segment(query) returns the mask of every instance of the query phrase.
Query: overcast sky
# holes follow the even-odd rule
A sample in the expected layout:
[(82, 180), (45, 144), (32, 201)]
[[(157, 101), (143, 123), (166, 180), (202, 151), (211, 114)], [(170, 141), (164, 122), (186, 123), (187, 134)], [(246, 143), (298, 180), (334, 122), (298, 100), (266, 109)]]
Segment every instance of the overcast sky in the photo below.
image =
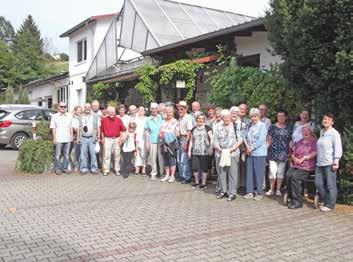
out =
[[(59, 35), (83, 20), (91, 16), (108, 13), (114, 13), (120, 11), (124, 0), (24, 0), (0, 0), (0, 16), (4, 16), (8, 21), (9, 19), (16, 30), (17, 30), (27, 15), (31, 14), (34, 18), (41, 31), (43, 37), (50, 39), (56, 50), (62, 52), (68, 52), (68, 38), (60, 39)], [(210, 7), (212, 8), (232, 11), (238, 13), (257, 17), (263, 15), (268, 5), (269, 0), (178, 0), (182, 2)]]

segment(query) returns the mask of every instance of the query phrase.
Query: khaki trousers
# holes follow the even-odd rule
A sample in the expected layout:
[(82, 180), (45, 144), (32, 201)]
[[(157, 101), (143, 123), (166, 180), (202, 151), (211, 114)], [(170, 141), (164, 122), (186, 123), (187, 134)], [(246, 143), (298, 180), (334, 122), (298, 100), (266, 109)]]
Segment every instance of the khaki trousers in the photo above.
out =
[(104, 159), (103, 172), (107, 174), (110, 170), (112, 153), (113, 153), (114, 159), (114, 170), (116, 173), (120, 173), (120, 151), (121, 151), (119, 143), (119, 138), (110, 138), (106, 137), (104, 140)]

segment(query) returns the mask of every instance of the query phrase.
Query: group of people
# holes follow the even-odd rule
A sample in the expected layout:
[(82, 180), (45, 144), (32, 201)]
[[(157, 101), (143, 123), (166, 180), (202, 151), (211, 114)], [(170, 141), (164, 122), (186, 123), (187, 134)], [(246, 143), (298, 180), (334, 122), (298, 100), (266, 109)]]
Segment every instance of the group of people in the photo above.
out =
[[(69, 172), (69, 156), (72, 150), (74, 172), (98, 174), (100, 169), (105, 177), (112, 169), (114, 174), (126, 178), (132, 173), (151, 176), (151, 180), (156, 180), (159, 174), (160, 181), (172, 183), (178, 181), (184, 184), (191, 184), (193, 188), (203, 189), (207, 188), (207, 181), (214, 167), (217, 173), (217, 199), (235, 200), (241, 188), (245, 188), (244, 199), (262, 200), (264, 196), (282, 196), (282, 183), (285, 177), (288, 194), (288, 208), (293, 209), (303, 207), (303, 185), (310, 173), (315, 173), (315, 184), (323, 202), (321, 211), (331, 211), (335, 206), (337, 196), (336, 175), (342, 155), (342, 144), (339, 132), (334, 127), (334, 115), (326, 114), (323, 118), (321, 131), (316, 135), (316, 125), (310, 118), (309, 111), (305, 110), (301, 112), (299, 119), (292, 128), (289, 123), (287, 112), (281, 110), (277, 112), (276, 120), (273, 124), (267, 116), (267, 107), (263, 104), (249, 110), (245, 103), (227, 109), (211, 106), (207, 107), (207, 112), (203, 113), (199, 102), (195, 101), (191, 105), (191, 113), (186, 102), (181, 100), (177, 105), (151, 102), (149, 116), (146, 116), (146, 107), (131, 105), (127, 109), (125, 105), (100, 107), (98, 100), (81, 106), (77, 106), (71, 114), (67, 113), (66, 103), (61, 102), (59, 106), (59, 112), (52, 117), (50, 126), (53, 133), (53, 139), (56, 146), (55, 157), (55, 171), (57, 175)], [(265, 192), (265, 176), (266, 172), (269, 178), (269, 189)]]

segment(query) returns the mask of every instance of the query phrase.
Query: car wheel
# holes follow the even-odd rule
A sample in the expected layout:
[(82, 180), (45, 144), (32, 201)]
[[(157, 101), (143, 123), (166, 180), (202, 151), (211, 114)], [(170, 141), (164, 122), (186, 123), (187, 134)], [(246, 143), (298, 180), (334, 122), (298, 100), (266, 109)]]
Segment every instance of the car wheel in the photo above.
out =
[(24, 141), (28, 139), (28, 135), (27, 135), (24, 133), (18, 133), (14, 135), (11, 140), (11, 147), (16, 150), (18, 150), (23, 143)]

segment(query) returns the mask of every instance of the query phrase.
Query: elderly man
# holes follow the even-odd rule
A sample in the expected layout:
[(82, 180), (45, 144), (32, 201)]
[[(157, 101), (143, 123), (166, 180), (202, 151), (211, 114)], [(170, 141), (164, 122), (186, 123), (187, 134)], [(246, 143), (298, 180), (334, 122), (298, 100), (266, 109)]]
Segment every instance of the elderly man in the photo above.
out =
[(111, 156), (114, 151), (114, 165), (115, 175), (120, 175), (120, 137), (126, 129), (121, 119), (116, 116), (116, 109), (112, 106), (108, 106), (108, 116), (102, 119), (101, 125), (102, 139), (104, 143), (104, 158), (103, 175), (106, 176), (109, 174), (111, 163)]
[(185, 184), (191, 183), (192, 178), (191, 173), (189, 160), (188, 153), (188, 144), (190, 139), (191, 131), (193, 127), (193, 120), (192, 116), (187, 113), (188, 107), (186, 101), (181, 101), (177, 104), (179, 119), (178, 118), (180, 135), (179, 140), (179, 149), (177, 155), (179, 175), (182, 180), (182, 183)]
[[(93, 100), (91, 104), (92, 110), (92, 112), (93, 116), (98, 117), (98, 121), (99, 123), (101, 122), (102, 112), (100, 109), (100, 104), (98, 100)], [(102, 153), (98, 152), (97, 154), (96, 152), (96, 156), (97, 164), (98, 168), (101, 168), (102, 164), (100, 163), (102, 162), (101, 159)]]
[(136, 122), (137, 120), (137, 111), (138, 111), (136, 106), (134, 105), (130, 105), (129, 108), (129, 123), (132, 122)]
[(270, 119), (267, 117), (268, 109), (266, 105), (264, 104), (260, 104), (258, 108), (260, 112), (260, 121), (264, 123), (267, 129), (268, 130), (271, 125), (272, 124)]
[(91, 111), (91, 103), (86, 103), (84, 107), (84, 113), (78, 119), (78, 137), (81, 144), (81, 154), (80, 171), (82, 175), (87, 174), (89, 170), (88, 162), (88, 154), (90, 161), (90, 169), (93, 174), (98, 174), (98, 165), (95, 150), (95, 145), (100, 139), (100, 117), (96, 114)]
[[(69, 173), (68, 167), (69, 163), (69, 155), (70, 145), (73, 137), (72, 116), (66, 112), (67, 110), (67, 106), (65, 102), (61, 102), (59, 105), (59, 112), (53, 115), (51, 119), (50, 127), (52, 130), (53, 138), (53, 142), (55, 145), (55, 173), (60, 176), (62, 172)], [(61, 160), (62, 155), (63, 157), (63, 164)]]
[(152, 168), (151, 176), (151, 180), (156, 180), (158, 172), (158, 165), (159, 167), (159, 173), (162, 178), (164, 171), (164, 166), (162, 152), (161, 152), (159, 132), (162, 125), (164, 121), (162, 117), (158, 112), (158, 103), (151, 103), (150, 110), (151, 110), (151, 114), (146, 121), (145, 129), (148, 134), (149, 146), (149, 153), (148, 162)]
[(196, 118), (198, 114), (202, 113), (201, 111), (201, 107), (199, 102), (198, 101), (194, 101), (191, 106), (192, 112), (190, 115), (192, 116), (193, 122), (193, 126), (197, 125), (196, 124)]
[(235, 200), (238, 180), (238, 176), (239, 148), (242, 143), (242, 138), (239, 131), (234, 128), (231, 118), (231, 114), (229, 110), (222, 110), (221, 114), (222, 116), (223, 122), (215, 126), (214, 131), (214, 143), (216, 162), (218, 174), (218, 193), (217, 198), (221, 199), (228, 195), (228, 201), (232, 201)]

